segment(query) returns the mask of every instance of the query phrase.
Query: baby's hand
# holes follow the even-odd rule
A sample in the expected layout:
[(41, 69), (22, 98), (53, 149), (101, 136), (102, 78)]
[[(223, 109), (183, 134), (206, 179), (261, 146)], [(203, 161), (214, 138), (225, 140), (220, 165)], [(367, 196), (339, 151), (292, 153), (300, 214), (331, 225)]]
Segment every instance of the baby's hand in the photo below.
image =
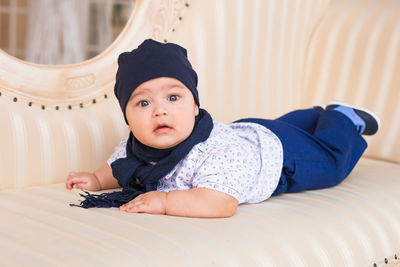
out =
[(70, 190), (74, 188), (82, 189), (86, 190), (90, 190), (94, 191), (101, 190), (101, 186), (100, 183), (97, 178), (93, 173), (81, 172), (75, 173), (77, 172), (70, 172), (68, 176), (66, 183), (66, 187)]
[(131, 213), (135, 213), (140, 212), (138, 213), (161, 214), (166, 214), (166, 210), (167, 194), (166, 192), (155, 191), (151, 191), (144, 194), (140, 195), (134, 199), (118, 208), (122, 211), (125, 211)]

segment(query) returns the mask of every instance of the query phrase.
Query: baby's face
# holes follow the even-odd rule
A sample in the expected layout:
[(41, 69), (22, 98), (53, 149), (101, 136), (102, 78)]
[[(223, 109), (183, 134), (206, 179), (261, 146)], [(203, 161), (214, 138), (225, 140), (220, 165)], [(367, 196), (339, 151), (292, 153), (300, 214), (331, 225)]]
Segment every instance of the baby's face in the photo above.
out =
[(195, 102), (191, 91), (182, 83), (177, 79), (166, 77), (161, 77), (144, 82), (138, 86), (132, 94), (125, 110), (130, 129), (136, 138), (142, 143), (153, 148), (164, 149), (172, 147), (184, 141), (191, 133), (193, 129), (195, 121), (195, 116), (199, 114), (199, 109)]

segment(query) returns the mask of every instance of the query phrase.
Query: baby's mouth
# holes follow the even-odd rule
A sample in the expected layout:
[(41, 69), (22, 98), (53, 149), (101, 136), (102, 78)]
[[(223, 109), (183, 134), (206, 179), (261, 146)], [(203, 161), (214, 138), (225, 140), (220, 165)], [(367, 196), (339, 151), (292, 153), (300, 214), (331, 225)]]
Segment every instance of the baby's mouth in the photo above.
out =
[(153, 130), (157, 133), (163, 133), (168, 132), (171, 128), (168, 126), (163, 124), (158, 126), (157, 126), (155, 130)]

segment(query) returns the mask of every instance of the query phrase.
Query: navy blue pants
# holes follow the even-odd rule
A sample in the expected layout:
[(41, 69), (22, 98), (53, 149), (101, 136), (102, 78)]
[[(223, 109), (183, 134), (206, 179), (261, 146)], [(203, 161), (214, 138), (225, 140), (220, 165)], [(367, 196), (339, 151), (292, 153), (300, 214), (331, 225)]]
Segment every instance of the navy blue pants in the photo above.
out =
[(274, 120), (252, 118), (244, 119), (235, 122), (252, 122), (265, 126), (279, 137), (283, 146), (283, 150), (284, 158), (282, 172), (279, 183), (273, 195), (296, 192), (306, 190), (326, 188), (334, 186), (342, 182), (350, 173), (360, 158), (367, 147), (367, 143), (355, 129), (354, 124), (344, 115), (339, 112), (331, 110), (319, 112), (314, 109), (307, 109), (303, 110), (296, 110)]

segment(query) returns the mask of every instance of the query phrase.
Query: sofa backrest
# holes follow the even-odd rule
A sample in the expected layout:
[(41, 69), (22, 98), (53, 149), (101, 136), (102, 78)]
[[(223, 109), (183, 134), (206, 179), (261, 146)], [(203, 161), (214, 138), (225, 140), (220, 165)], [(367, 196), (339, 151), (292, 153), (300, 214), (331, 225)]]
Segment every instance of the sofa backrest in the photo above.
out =
[[(336, 85), (325, 83), (321, 86), (316, 81), (340, 74), (331, 72), (354, 68), (335, 65), (341, 55), (351, 59), (344, 64), (353, 63), (352, 51), (343, 50), (340, 42), (331, 41), (329, 31), (337, 31), (336, 20), (345, 4), (354, 5), (353, 1), (301, 0), (292, 1), (258, 0), (251, 1), (241, 0), (210, 1), (196, 0), (135, 0), (135, 9), (122, 33), (108, 49), (93, 59), (77, 64), (62, 66), (45, 66), (32, 64), (18, 60), (0, 51), (0, 123), (3, 129), (0, 133), (0, 189), (63, 182), (69, 170), (92, 171), (102, 165), (118, 143), (128, 132), (113, 92), (113, 85), (117, 66), (116, 61), (119, 53), (133, 49), (146, 38), (179, 43), (187, 48), (190, 59), (199, 76), (200, 105), (208, 110), (216, 120), (228, 122), (244, 117), (260, 117), (273, 118), (293, 109), (326, 103), (331, 96), (328, 92), (334, 91), (333, 96), (374, 107), (370, 102), (348, 98), (352, 91), (344, 91)], [(383, 154), (375, 149), (393, 134), (385, 128), (384, 134), (371, 141), (371, 156), (382, 157)], [(347, 35), (335, 33), (333, 37), (352, 43), (350, 28), (354, 26), (350, 22), (341, 28)], [(391, 30), (398, 34), (398, 20), (380, 18), (386, 14), (383, 7), (377, 10), (378, 17), (392, 26)], [(380, 99), (378, 110), (379, 115), (384, 115), (396, 122)], [(365, 59), (380, 62), (379, 55), (385, 55), (385, 62), (391, 62), (386, 51)], [(400, 156), (390, 152), (383, 157), (400, 162)], [(398, 60), (381, 71), (387, 73), (394, 69)], [(393, 100), (385, 93), (384, 98), (377, 93), (370, 93), (385, 100)], [(394, 50), (389, 54), (396, 58), (398, 50), (391, 48), (393, 44), (388, 48)], [(375, 81), (389, 79), (382, 74)], [(374, 1), (364, 1), (366, 5), (376, 5)], [(396, 82), (391, 84), (399, 88), (398, 77)], [(383, 1), (385, 5), (390, 6), (390, 1)], [(339, 53), (333, 57), (326, 53)], [(377, 92), (371, 84), (370, 91)], [(321, 62), (330, 67), (322, 68)], [(364, 55), (358, 49), (356, 55)], [(324, 50), (327, 44), (330, 50)]]
[(365, 154), (366, 156), (400, 163), (400, 1), (385, 0), (381, 1), (356, 1), (340, 0), (332, 3), (316, 29), (309, 46), (307, 59), (305, 63), (304, 88), (302, 95), (302, 105), (307, 106), (319, 103), (326, 103), (331, 99), (337, 99), (365, 107), (375, 112), (381, 119), (381, 128), (377, 135), (366, 138), (369, 146)]
[(300, 106), (303, 71), (304, 62), (309, 41), (318, 22), (324, 14), (329, 4), (329, 0), (297, 1), (254, 0), (250, 1), (236, 0), (224, 1), (192, 1), (173, 32), (168, 33), (162, 38), (169, 41), (182, 43), (189, 51), (191, 59), (199, 75), (199, 86), (201, 101), (217, 120), (228, 122), (244, 117), (257, 116), (273, 118)]

